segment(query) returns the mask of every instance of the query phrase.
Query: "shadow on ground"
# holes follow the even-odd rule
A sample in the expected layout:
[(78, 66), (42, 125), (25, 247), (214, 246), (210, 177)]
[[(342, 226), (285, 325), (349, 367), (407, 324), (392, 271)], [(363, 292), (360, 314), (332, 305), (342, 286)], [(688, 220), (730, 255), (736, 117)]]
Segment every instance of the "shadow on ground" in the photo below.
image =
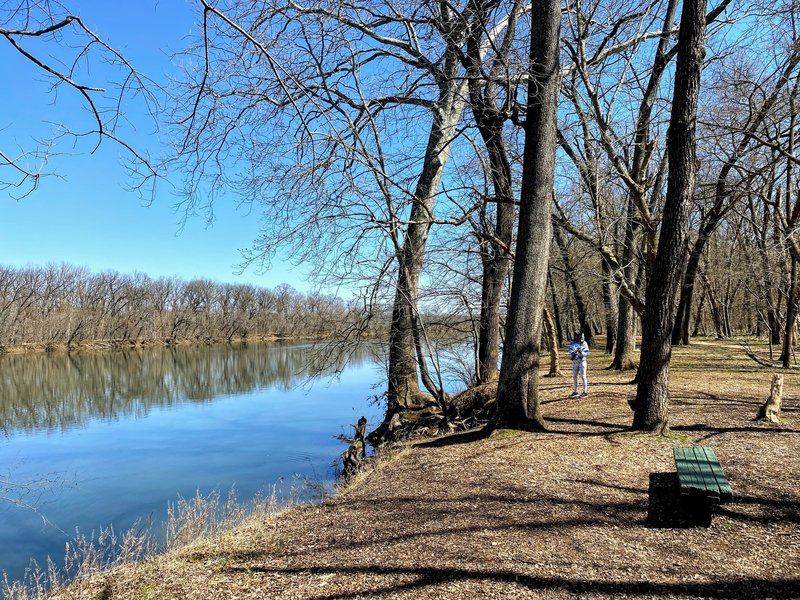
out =
[[(602, 594), (627, 596), (633, 595), (651, 598), (680, 595), (738, 600), (763, 598), (784, 599), (796, 598), (800, 585), (800, 579), (775, 580), (748, 578), (716, 583), (660, 583), (645, 581), (589, 581), (578, 578), (570, 579), (542, 576), (533, 576), (507, 570), (496, 570), (444, 569), (420, 567), (393, 567), (380, 565), (348, 566), (337, 566), (318, 565), (304, 568), (234, 567), (228, 570), (233, 573), (241, 572), (288, 575), (334, 575), (351, 576), (360, 575), (389, 576), (404, 579), (393, 584), (361, 585), (354, 586), (349, 592), (361, 596), (373, 596), (386, 597), (447, 583), (474, 581), (512, 583), (524, 589), (549, 592), (554, 591), (564, 591), (581, 596)], [(342, 597), (341, 593), (329, 594), (323, 592), (317, 595), (309, 596), (309, 600), (331, 600)]]

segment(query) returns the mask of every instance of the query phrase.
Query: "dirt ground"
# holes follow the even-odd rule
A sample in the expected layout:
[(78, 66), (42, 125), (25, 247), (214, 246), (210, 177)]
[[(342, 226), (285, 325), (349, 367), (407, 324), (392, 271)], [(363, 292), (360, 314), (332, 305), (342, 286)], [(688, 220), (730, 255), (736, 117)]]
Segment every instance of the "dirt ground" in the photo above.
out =
[[(800, 598), (800, 373), (787, 375), (784, 387), (784, 424), (776, 427), (752, 420), (769, 392), (771, 372), (748, 360), (736, 344), (701, 343), (675, 350), (671, 378), (672, 438), (629, 434), (631, 375), (602, 370), (609, 358), (598, 351), (590, 358), (590, 398), (571, 400), (569, 378), (542, 379), (543, 411), (553, 431), (543, 434), (500, 432), (488, 440), (461, 434), (400, 450), (342, 494), (319, 505), (295, 508), (273, 518), (254, 521), (230, 534), (98, 579), (90, 586), (74, 587), (59, 597), (118, 599), (173, 598), (299, 598), (320, 600), (338, 598)], [(732, 484), (736, 501), (716, 509), (710, 528), (696, 525), (677, 504), (672, 445), (712, 445)]]

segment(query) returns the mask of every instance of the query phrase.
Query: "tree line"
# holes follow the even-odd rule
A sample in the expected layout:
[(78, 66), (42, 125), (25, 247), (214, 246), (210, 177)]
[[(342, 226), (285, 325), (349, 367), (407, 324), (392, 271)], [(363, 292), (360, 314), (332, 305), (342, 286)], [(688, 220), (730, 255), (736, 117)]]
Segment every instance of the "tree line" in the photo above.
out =
[(280, 338), (326, 338), (354, 319), (355, 309), (337, 297), (315, 293), (301, 293), (285, 284), (272, 289), (246, 284), (219, 283), (206, 279), (183, 280), (177, 277), (152, 278), (142, 273), (124, 274), (113, 271), (93, 273), (87, 269), (64, 264), (52, 264), (42, 267), (18, 267), (0, 266), (0, 348), (11, 349), (25, 346), (74, 349), (88, 344), (127, 347), (154, 343), (172, 345), (187, 342), (241, 341)]
[(689, 344), (693, 331), (768, 333), (785, 367), (793, 352), (799, 300), (796, 227), (799, 217), (796, 138), (800, 68), (799, 12), (796, 3), (752, 0), (550, 0), (529, 4), (520, 0), (398, 1), (196, 0), (200, 28), (179, 56), (188, 69), (160, 98), (173, 145), (162, 161), (139, 161), (140, 186), (162, 171), (183, 174), (183, 206), (188, 214), (212, 210), (222, 193), (237, 192), (238, 201), (263, 214), (264, 229), (245, 258), (255, 264), (289, 248), (297, 259), (317, 264), (321, 282), (360, 289), (358, 320), (351, 332), (366, 331), (388, 304), (391, 308), (387, 370), (387, 415), (379, 436), (390, 435), (395, 423), (441, 413), (447, 401), (431, 339), (432, 328), (444, 322), (474, 336), (474, 383), (497, 383), (495, 425), (546, 428), (538, 406), (538, 377), (543, 314), (553, 335), (576, 326), (589, 338), (604, 332), (610, 365), (621, 370), (638, 368), (633, 428), (655, 431), (668, 429), (668, 373), (672, 344)]

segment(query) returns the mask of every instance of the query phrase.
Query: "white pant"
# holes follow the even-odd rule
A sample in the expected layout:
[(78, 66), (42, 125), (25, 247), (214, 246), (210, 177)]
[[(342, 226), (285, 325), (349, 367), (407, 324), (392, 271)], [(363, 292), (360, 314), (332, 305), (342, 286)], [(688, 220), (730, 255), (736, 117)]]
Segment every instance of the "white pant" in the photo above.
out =
[(572, 361), (573, 383), (573, 392), (577, 393), (578, 389), (578, 377), (580, 373), (583, 389), (583, 393), (588, 393), (587, 368), (587, 362), (585, 358)]

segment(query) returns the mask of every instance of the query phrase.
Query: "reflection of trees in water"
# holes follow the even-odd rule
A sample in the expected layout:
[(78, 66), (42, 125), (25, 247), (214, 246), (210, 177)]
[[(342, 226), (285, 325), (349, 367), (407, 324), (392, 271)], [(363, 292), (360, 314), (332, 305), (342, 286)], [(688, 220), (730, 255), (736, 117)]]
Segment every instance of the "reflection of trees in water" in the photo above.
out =
[[(154, 407), (170, 406), (185, 401), (206, 402), (218, 396), (241, 393), (272, 386), (287, 389), (303, 382), (306, 377), (328, 375), (342, 370), (345, 359), (332, 360), (329, 352), (322, 353), (311, 346), (267, 345), (220, 346), (186, 347), (99, 353), (6, 355), (0, 357), (0, 428), (7, 433), (37, 429), (62, 430), (83, 424), (91, 418), (110, 419), (126, 416), (144, 416)], [(357, 365), (368, 359), (372, 350), (366, 345), (349, 353), (349, 365)]]

